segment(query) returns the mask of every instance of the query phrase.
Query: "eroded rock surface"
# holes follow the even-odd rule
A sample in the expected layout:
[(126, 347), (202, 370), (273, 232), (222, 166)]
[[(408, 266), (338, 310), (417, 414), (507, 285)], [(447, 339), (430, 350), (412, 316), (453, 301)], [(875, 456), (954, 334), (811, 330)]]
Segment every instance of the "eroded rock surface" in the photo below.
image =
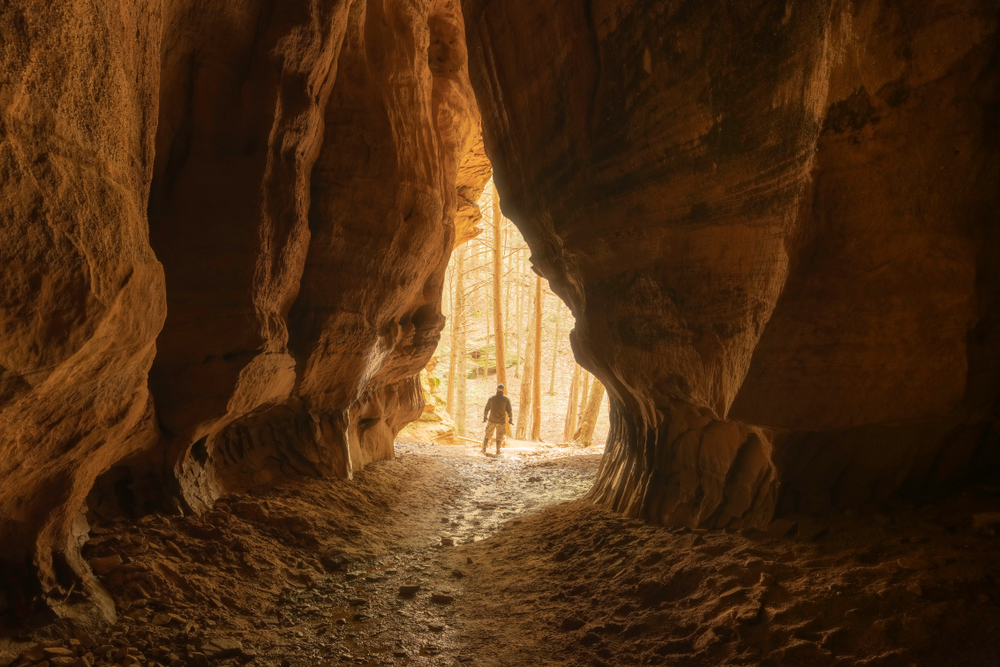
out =
[(642, 4), (620, 1), (549, 4), (464, 0), (471, 69), (504, 212), (517, 222), (533, 251), (533, 263), (572, 308), (578, 324), (572, 338), (577, 358), (606, 384), (614, 407), (608, 453), (592, 498), (633, 515), (693, 526), (764, 526), (779, 511), (816, 510), (941, 487), (996, 453), (1000, 363), (996, 265), (998, 184), (996, 11), (989, 2), (904, 3), (891, 1)]
[[(81, 579), (92, 583), (73, 534), (87, 532), (79, 512), (89, 491), (92, 509), (205, 511), (223, 493), (245, 490), (290, 475), (349, 477), (369, 461), (393, 457), (393, 436), (423, 409), (417, 376), (435, 348), (443, 322), (439, 305), (444, 270), (453, 245), (478, 233), (476, 199), (490, 176), (466, 64), (463, 21), (458, 0), (367, 2), (363, 0), (204, 3), (176, 0), (139, 9), (128, 3), (9, 3), (0, 10), (0, 158), (3, 219), (0, 367), (0, 474), (0, 560), (6, 573), (38, 569), (50, 606), (59, 607)], [(28, 577), (9, 587), (0, 608), (30, 600), (38, 591)]]

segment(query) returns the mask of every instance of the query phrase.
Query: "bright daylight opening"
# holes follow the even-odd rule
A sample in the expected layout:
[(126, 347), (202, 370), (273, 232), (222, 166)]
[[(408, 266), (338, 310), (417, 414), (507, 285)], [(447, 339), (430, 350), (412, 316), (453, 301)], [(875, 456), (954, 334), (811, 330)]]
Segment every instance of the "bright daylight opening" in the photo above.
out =
[[(607, 397), (604, 387), (575, 362), (568, 337), (574, 326), (574, 316), (547, 283), (530, 269), (530, 250), (515, 225), (502, 214), (491, 179), (478, 202), (483, 215), (475, 237), (456, 248), (448, 265), (442, 308), (448, 320), (439, 345), (421, 377), (427, 405), (421, 418), (400, 432), (397, 440), (481, 447), (488, 421), (483, 423), (485, 405), (501, 383), (511, 403), (513, 423), (509, 425), (501, 455), (564, 456), (575, 452), (591, 454), (602, 453), (609, 426)], [(495, 454), (495, 438), (490, 439), (489, 454)]]

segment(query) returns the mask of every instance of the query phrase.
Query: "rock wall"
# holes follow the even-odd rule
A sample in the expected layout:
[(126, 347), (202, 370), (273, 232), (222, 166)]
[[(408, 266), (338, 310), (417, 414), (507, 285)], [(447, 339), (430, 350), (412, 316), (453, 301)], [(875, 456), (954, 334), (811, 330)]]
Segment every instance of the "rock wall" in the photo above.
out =
[(489, 177), (466, 61), (463, 21), (458, 0), (320, 0), (204, 2), (169, 0), (140, 7), (125, 1), (44, 5), (16, 0), (0, 8), (0, 204), (3, 214), (0, 314), (6, 333), (0, 345), (0, 568), (4, 573), (0, 610), (20, 609), (39, 593), (60, 616), (93, 615), (93, 604), (73, 606), (81, 591), (107, 619), (114, 614), (79, 557), (75, 536), (87, 534), (80, 508), (89, 491), (92, 511), (114, 505), (140, 511), (172, 505), (184, 511), (203, 511), (221, 494), (253, 487), (287, 475), (350, 475), (370, 460), (393, 457), (393, 435), (423, 409), (417, 375), (434, 350), (443, 321), (439, 305), (444, 270), (454, 242), (473, 235), (480, 214), (474, 203)]
[(896, 0), (637, 3), (623, 0), (570, 3), (464, 1), (471, 69), (504, 213), (517, 222), (533, 251), (532, 261), (577, 316), (572, 341), (578, 360), (606, 384), (612, 401), (612, 433), (593, 499), (625, 512), (667, 523), (704, 526), (764, 526), (778, 512), (815, 511), (903, 494), (923, 493), (968, 476), (970, 465), (997, 473), (1000, 346), (997, 213), (1000, 184), (996, 3), (981, 0), (905, 3)]

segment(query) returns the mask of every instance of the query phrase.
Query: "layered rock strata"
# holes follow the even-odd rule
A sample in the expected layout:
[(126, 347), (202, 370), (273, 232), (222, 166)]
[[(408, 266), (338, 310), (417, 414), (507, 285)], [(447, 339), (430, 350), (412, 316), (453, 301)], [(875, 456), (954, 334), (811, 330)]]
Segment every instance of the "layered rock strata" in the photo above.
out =
[(517, 222), (532, 249), (533, 263), (573, 311), (578, 323), (571, 339), (578, 359), (607, 385), (612, 404), (612, 433), (593, 499), (632, 515), (691, 526), (764, 526), (778, 512), (816, 511), (942, 487), (990, 458), (996, 474), (1000, 349), (997, 213), (1000, 182), (997, 125), (998, 97), (997, 15), (993, 3), (977, 0), (925, 3), (872, 0), (812, 2), (639, 3), (616, 0), (582, 3), (464, 0), (471, 69), (504, 213)]
[[(71, 602), (82, 589), (100, 598), (72, 535), (86, 535), (80, 507), (101, 473), (91, 499), (136, 510), (172, 505), (183, 511), (203, 511), (222, 493), (243, 490), (290, 474), (347, 476), (370, 460), (393, 457), (393, 435), (423, 410), (417, 375), (434, 351), (443, 322), (439, 305), (444, 270), (454, 243), (475, 234), (478, 195), (490, 176), (467, 72), (462, 15), (457, 0), (204, 3), (176, 0), (141, 9), (109, 0), (98, 4), (10, 2), (0, 10), (0, 163), (4, 234), (0, 310), (6, 333), (0, 345), (0, 475), (0, 552), (5, 588), (0, 608), (12, 609), (39, 592), (65, 617), (76, 613)], [(22, 573), (38, 571), (42, 590)]]

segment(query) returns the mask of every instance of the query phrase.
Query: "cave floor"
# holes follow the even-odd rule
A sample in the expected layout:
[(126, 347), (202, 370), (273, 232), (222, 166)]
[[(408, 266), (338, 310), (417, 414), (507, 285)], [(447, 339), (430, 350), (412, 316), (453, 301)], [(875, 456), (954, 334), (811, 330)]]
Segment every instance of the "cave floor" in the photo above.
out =
[(515, 443), (499, 458), (482, 456), (476, 448), (397, 443), (397, 459), (368, 466), (352, 480), (302, 480), (256, 493), (225, 498), (207, 515), (94, 522), (84, 553), (119, 606), (119, 622), (104, 633), (66, 637), (50, 626), (24, 631), (7, 650), (14, 664), (85, 665), (448, 665), (977, 665), (1000, 664), (1000, 552), (991, 521), (1000, 518), (1000, 489), (985, 488), (920, 508), (899, 504), (778, 524), (788, 536), (663, 529), (581, 502), (596, 473), (600, 455), (583, 450)]

